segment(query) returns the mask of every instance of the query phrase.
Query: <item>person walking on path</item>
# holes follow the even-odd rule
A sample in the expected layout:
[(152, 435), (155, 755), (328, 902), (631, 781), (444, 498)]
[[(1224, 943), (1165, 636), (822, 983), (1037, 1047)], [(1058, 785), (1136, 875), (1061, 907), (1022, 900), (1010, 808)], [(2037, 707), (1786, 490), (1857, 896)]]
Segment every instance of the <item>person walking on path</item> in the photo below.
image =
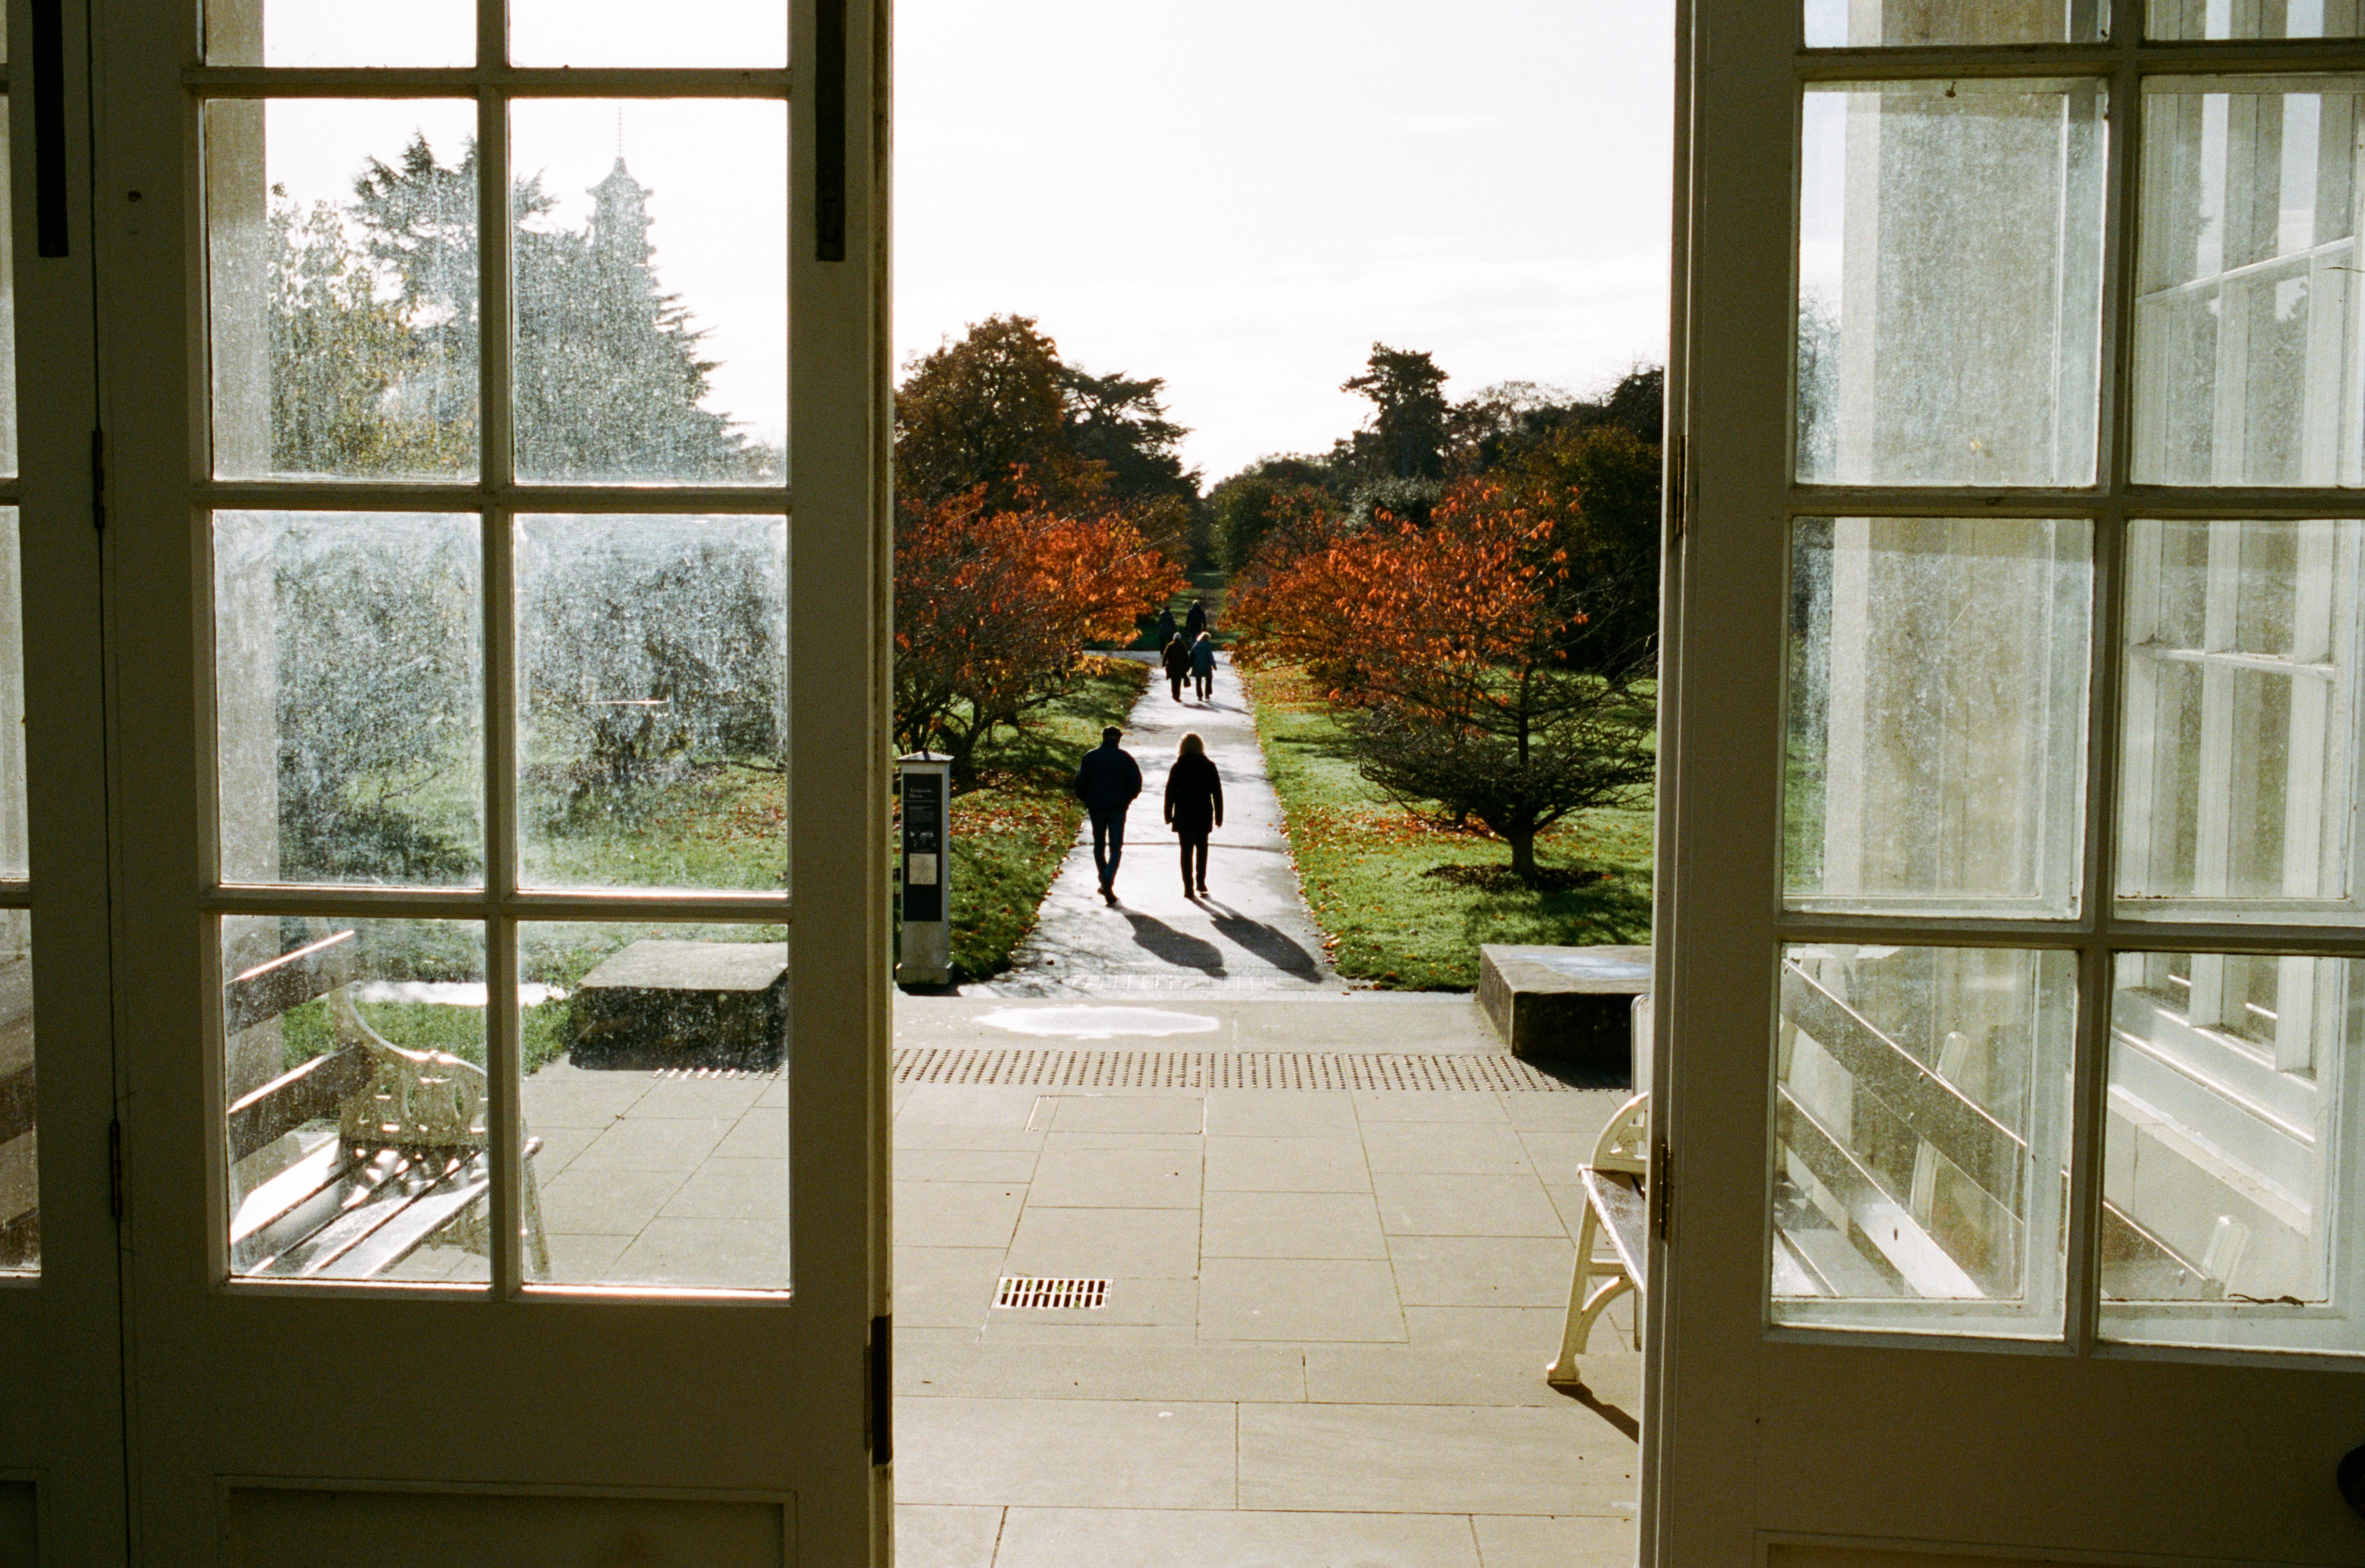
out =
[(1191, 667), (1196, 697), (1202, 704), (1210, 700), (1215, 666), (1215, 649), (1208, 633), (1203, 631), (1197, 633), (1190, 647)]
[(1187, 732), (1181, 739), (1177, 756), (1166, 778), (1163, 816), (1178, 835), (1185, 898), (1205, 895), (1208, 841), (1213, 828), (1223, 824), (1224, 809), (1220, 773), (1206, 755), (1200, 734)]
[(1194, 599), (1188, 610), (1183, 631), (1186, 641), (1195, 644), (1200, 634), (1208, 630), (1208, 617), (1204, 599)]
[(1165, 644), (1161, 657), (1162, 667), (1170, 684), (1172, 699), (1179, 703), (1182, 699), (1182, 686), (1192, 670), (1192, 657), (1188, 644), (1178, 634)]
[(1171, 605), (1160, 610), (1156, 631), (1156, 646), (1162, 651), (1174, 638), (1179, 631)]
[(1124, 824), (1127, 808), (1142, 789), (1142, 775), (1135, 759), (1119, 746), (1121, 730), (1112, 725), (1104, 729), (1100, 746), (1084, 754), (1073, 782), (1074, 792), (1085, 804), (1092, 823), (1094, 864), (1104, 901), (1113, 907), (1117, 902), (1113, 888), (1123, 849)]

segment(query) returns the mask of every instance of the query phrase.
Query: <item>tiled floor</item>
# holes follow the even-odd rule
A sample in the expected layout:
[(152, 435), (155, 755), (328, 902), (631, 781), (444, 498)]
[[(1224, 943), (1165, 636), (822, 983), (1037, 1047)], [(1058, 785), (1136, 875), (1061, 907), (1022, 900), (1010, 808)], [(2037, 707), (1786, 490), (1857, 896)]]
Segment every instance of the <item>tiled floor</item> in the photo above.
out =
[[(897, 1092), (898, 1561), (905, 1568), (1042, 1568), (1084, 1561), (1143, 1568), (1541, 1568), (1632, 1562), (1639, 1359), (1606, 1329), (1588, 1358), (1591, 1406), (1551, 1391), (1540, 1372), (1555, 1350), (1573, 1255), (1566, 1183), (1620, 1096), (1608, 1092), (1146, 1091), (1134, 1092), (923, 1085)], [(1006, 1273), (1109, 1278), (1108, 1306), (1093, 1312), (995, 1309), (996, 1282)]]

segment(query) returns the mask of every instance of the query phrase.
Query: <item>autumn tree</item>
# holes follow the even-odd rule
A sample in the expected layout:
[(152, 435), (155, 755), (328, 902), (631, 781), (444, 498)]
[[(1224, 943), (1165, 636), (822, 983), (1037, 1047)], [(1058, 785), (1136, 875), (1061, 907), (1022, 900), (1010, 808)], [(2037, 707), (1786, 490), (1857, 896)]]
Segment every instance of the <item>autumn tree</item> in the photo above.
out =
[(1255, 556), (1285, 498), (1299, 491), (1326, 491), (1333, 475), (1322, 461), (1306, 456), (1280, 455), (1262, 458), (1215, 487), (1207, 496), (1216, 562), (1227, 572), (1238, 573)]
[(1640, 563), (1601, 569), (1587, 538), (1585, 495), (1540, 482), (1515, 488), (1490, 477), (1450, 483), (1425, 526), (1383, 517), (1366, 524), (1323, 514), (1294, 519), (1288, 534), (1267, 537), (1264, 569), (1236, 587), (1228, 613), (1248, 659), (1303, 665), (1342, 713), (1350, 749), (1364, 777), (1401, 802), (1481, 823), (1510, 846), (1512, 871), (1530, 886), (1539, 882), (1536, 836), (1574, 812), (1623, 801), (1652, 778), (1651, 706), (1637, 686), (1652, 670), (1648, 638), (1614, 657), (1603, 649), (1588, 669), (1571, 657), (1569, 628), (1632, 620), (1628, 607), (1651, 574)]
[(895, 543), (893, 722), (898, 743), (905, 750), (932, 749), (951, 756), (956, 789), (974, 785), (978, 747), (997, 726), (1016, 726), (1072, 685), (1087, 642), (1128, 639), (1142, 607), (1170, 598), (1182, 585), (1180, 571), (1122, 515), (1064, 510), (1021, 488), (1014, 506), (994, 506), (989, 486), (930, 504), (910, 501), (902, 505)]

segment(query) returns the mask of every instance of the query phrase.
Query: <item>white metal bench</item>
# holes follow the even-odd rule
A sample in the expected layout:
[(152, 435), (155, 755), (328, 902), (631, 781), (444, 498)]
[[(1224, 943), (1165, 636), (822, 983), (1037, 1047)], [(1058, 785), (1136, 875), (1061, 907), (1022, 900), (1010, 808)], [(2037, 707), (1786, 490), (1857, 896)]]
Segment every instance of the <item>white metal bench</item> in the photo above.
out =
[[(1639, 1294), (1631, 1342), (1639, 1350), (1641, 1342), (1640, 1294), (1647, 1277), (1647, 1206), (1645, 1187), (1649, 1148), (1649, 1094), (1645, 1091), (1621, 1105), (1598, 1137), (1589, 1161), (1576, 1172), (1586, 1202), (1579, 1230), (1569, 1305), (1558, 1356), (1546, 1369), (1547, 1382), (1559, 1388), (1581, 1385), (1578, 1363), (1596, 1321), (1612, 1302), (1630, 1292)], [(1597, 1254), (1605, 1240), (1611, 1250), (1607, 1258)]]

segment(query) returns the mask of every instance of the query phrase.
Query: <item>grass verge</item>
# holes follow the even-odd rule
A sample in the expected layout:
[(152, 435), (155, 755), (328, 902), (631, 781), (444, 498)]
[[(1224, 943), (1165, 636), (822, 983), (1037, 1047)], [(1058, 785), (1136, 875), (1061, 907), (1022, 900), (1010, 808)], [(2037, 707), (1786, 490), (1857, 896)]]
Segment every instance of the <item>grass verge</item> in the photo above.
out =
[(1034, 928), (1038, 905), (1076, 836), (1084, 811), (1070, 790), (1078, 762), (1106, 724), (1121, 724), (1148, 683), (1149, 668), (1138, 661), (1090, 656), (1079, 686), (1020, 734), (1001, 731), (979, 754), (979, 788), (956, 795), (950, 810), (951, 944), (955, 981), (982, 980), (1008, 967), (1011, 954)]
[(1255, 706), (1259, 739), (1284, 814), (1287, 836), (1306, 900), (1340, 975), (1389, 990), (1470, 990), (1477, 986), (1481, 944), (1602, 945), (1648, 942), (1653, 823), (1648, 802), (1577, 813), (1539, 839), (1538, 853), (1553, 885), (1541, 890), (1521, 887), (1508, 876), (1508, 848), (1488, 834), (1440, 826), (1391, 802), (1362, 779), (1340, 747), (1338, 722), (1298, 671), (1242, 671)]

